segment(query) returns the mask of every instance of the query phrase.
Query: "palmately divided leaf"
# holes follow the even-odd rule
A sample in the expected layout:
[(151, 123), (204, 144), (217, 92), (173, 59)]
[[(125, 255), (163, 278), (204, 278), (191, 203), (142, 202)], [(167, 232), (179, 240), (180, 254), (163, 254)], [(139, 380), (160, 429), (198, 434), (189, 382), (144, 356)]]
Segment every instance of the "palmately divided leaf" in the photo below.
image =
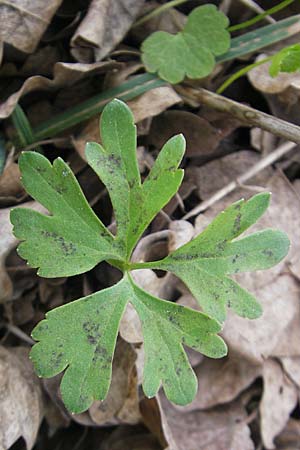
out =
[(146, 67), (149, 72), (157, 72), (161, 78), (175, 84), (183, 80), (185, 76), (193, 79), (198, 78), (203, 78), (211, 73), (215, 64), (215, 57), (228, 51), (230, 44), (230, 35), (227, 29), (229, 22), (227, 17), (222, 13), (218, 11), (215, 5), (207, 4), (196, 8), (192, 11), (182, 32), (175, 35), (165, 32), (159, 31), (152, 34), (142, 43), (142, 59)]
[(14, 226), (14, 233), (17, 238), (25, 241), (20, 244), (18, 249), (20, 256), (27, 260), (31, 266), (39, 268), (38, 274), (45, 277), (57, 277), (73, 275), (88, 271), (101, 261), (109, 258), (120, 259), (120, 250), (113, 237), (94, 213), (88, 204), (77, 181), (69, 167), (60, 157), (54, 161), (53, 165), (43, 156), (34, 152), (27, 152), (22, 154), (19, 161), (23, 184), (29, 194), (51, 212), (53, 216), (46, 216), (35, 211), (23, 208), (11, 210), (11, 221)]
[(133, 116), (129, 108), (122, 102), (116, 99), (106, 106), (102, 114), (100, 124), (100, 130), (103, 146), (96, 143), (88, 143), (86, 147), (86, 154), (89, 165), (93, 168), (107, 188), (114, 208), (117, 225), (117, 240), (126, 246), (126, 255), (130, 256), (132, 250), (141, 235), (155, 216), (179, 189), (183, 176), (183, 171), (178, 168), (185, 150), (185, 141), (182, 135), (175, 136), (166, 143), (159, 154), (152, 169), (142, 185), (137, 163), (136, 146), (136, 129)]
[(30, 356), (38, 375), (46, 378), (54, 376), (66, 369), (61, 385), (62, 398), (67, 408), (74, 413), (79, 413), (89, 408), (94, 399), (102, 400), (106, 397), (111, 380), (112, 362), (120, 320), (129, 298), (128, 287), (125, 279), (112, 287), (54, 309), (46, 314), (46, 319), (40, 322), (32, 332), (32, 336), (38, 343), (33, 346)]
[(135, 285), (127, 274), (121, 281), (112, 287), (52, 310), (46, 314), (46, 319), (40, 322), (33, 331), (32, 336), (38, 343), (32, 348), (31, 357), (38, 375), (45, 377), (52, 377), (65, 370), (61, 385), (62, 398), (68, 409), (74, 413), (79, 413), (87, 409), (94, 399), (101, 400), (107, 396), (111, 378), (112, 362), (120, 320), (128, 300), (134, 305), (142, 321), (145, 343), (146, 362), (144, 372), (144, 389), (147, 396), (154, 396), (162, 382), (169, 399), (179, 404), (186, 404), (194, 398), (197, 388), (197, 381), (183, 348), (184, 344), (209, 356), (217, 358), (226, 355), (226, 345), (216, 334), (220, 329), (220, 324), (201, 313), (179, 305), (153, 297)]
[(281, 50), (272, 57), (272, 61), (269, 70), (269, 72), (272, 77), (276, 77), (280, 72), (291, 73), (295, 72), (300, 70), (300, 44), (294, 44)]
[(227, 275), (248, 271), (267, 269), (278, 263), (287, 254), (289, 247), (289, 241), (285, 233), (269, 229), (261, 231), (232, 242), (236, 238), (259, 219), (268, 207), (270, 196), (267, 192), (252, 197), (249, 201), (240, 200), (232, 205), (219, 215), (200, 235), (171, 254), (163, 260), (151, 265), (161, 269), (171, 271), (184, 281), (206, 313), (220, 321), (224, 321), (226, 314), (226, 307), (230, 306), (237, 314), (249, 318), (258, 318), (261, 313), (261, 308), (253, 296), (242, 288), (234, 281), (227, 277)]
[(162, 384), (168, 399), (179, 405), (185, 405), (191, 402), (197, 393), (197, 379), (191, 367), (183, 347), (185, 345), (213, 358), (219, 358), (226, 355), (227, 349), (223, 340), (215, 334), (221, 330), (220, 324), (202, 313), (177, 304), (154, 297), (132, 283), (134, 294), (131, 301), (141, 320), (144, 340), (145, 358), (143, 389), (148, 398), (154, 396)]

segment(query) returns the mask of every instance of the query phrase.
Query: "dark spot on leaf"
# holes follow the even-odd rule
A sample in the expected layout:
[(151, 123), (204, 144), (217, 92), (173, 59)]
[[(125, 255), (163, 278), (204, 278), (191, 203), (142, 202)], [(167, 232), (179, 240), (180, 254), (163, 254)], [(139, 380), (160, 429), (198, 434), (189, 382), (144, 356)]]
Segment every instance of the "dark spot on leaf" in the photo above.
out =
[(177, 367), (175, 371), (176, 371), (176, 375), (179, 376), (180, 376), (182, 372), (182, 368), (181, 367)]
[(46, 172), (46, 169), (42, 167), (38, 166), (36, 166), (35, 169), (38, 173), (42, 174)]
[(233, 229), (233, 233), (236, 234), (240, 231), (241, 227), (241, 220), (242, 216), (241, 213), (238, 213), (234, 221)]
[(65, 240), (62, 236), (58, 236), (58, 234), (54, 232), (44, 231), (44, 229), (41, 233), (43, 237), (50, 238), (52, 238), (61, 248), (61, 249), (65, 256), (69, 256), (73, 255), (76, 251), (76, 247), (72, 242), (68, 243), (67, 244)]
[(265, 256), (270, 257), (274, 256), (274, 255), (273, 251), (269, 249), (266, 249), (262, 251), (262, 254)]

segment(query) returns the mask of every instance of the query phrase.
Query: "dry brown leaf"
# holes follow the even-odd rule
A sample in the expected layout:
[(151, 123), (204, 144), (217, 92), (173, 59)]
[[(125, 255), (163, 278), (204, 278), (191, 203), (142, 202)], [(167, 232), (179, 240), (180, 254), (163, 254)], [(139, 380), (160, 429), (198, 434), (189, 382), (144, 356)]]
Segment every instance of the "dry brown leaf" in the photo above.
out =
[(19, 100), (23, 95), (36, 90), (50, 90), (72, 85), (85, 77), (100, 73), (106, 72), (106, 71), (119, 66), (119, 63), (112, 61), (105, 62), (101, 62), (92, 64), (68, 63), (59, 62), (54, 65), (53, 74), (53, 79), (50, 79), (43, 76), (35, 75), (27, 79), (19, 90), (13, 94), (6, 100), (0, 104), (0, 119), (3, 119), (7, 117), (11, 114)]
[(135, 124), (147, 118), (152, 118), (150, 117), (156, 116), (170, 107), (182, 101), (181, 97), (179, 96), (171, 86), (163, 86), (151, 90), (145, 93), (134, 99), (127, 102), (134, 116)]
[[(137, 123), (147, 118), (150, 118), (160, 113), (166, 109), (181, 101), (181, 99), (171, 87), (166, 86), (153, 89), (141, 95), (135, 99), (127, 102), (128, 105), (133, 112), (135, 123)], [(77, 151), (83, 160), (85, 158), (85, 150), (86, 142), (94, 141), (98, 143), (100, 139), (99, 130), (99, 118), (98, 116), (91, 119), (76, 138), (73, 139), (73, 143)]]
[[(263, 313), (261, 317), (255, 320), (251, 320), (242, 318), (233, 313), (229, 312), (222, 335), (229, 346), (229, 350), (238, 353), (249, 361), (259, 365), (267, 356), (278, 355), (278, 346), (282, 341), (286, 342), (285, 355), (289, 356), (299, 355), (300, 351), (300, 329), (298, 321), (298, 329), (293, 332), (293, 336), (290, 335), (290, 328), (295, 316), (299, 319), (299, 284), (289, 275), (281, 275), (270, 283), (256, 290), (250, 290), (262, 305)], [(242, 282), (242, 287), (247, 287), (247, 283)], [(281, 350), (280, 355), (285, 354)]]
[(167, 111), (153, 120), (149, 134), (149, 142), (157, 148), (161, 148), (166, 141), (171, 137), (177, 134), (182, 133), (185, 137), (187, 145), (186, 154), (189, 156), (199, 156), (212, 153), (217, 147), (220, 141), (223, 137), (219, 130), (213, 127), (206, 119), (202, 118), (195, 114), (185, 111)]
[(143, 402), (141, 410), (146, 424), (162, 443), (163, 438), (167, 441), (169, 450), (254, 450), (254, 445), (250, 437), (250, 431), (246, 423), (247, 419), (247, 414), (241, 402), (234, 402), (227, 406), (220, 407), (204, 411), (200, 411), (184, 412), (184, 410), (179, 411), (172, 405), (161, 395), (158, 400), (152, 400), (152, 405), (148, 404), (149, 400)]
[[(12, 284), (10, 279), (6, 271), (5, 266), (5, 259), (12, 249), (16, 247), (18, 241), (15, 237), (12, 232), (12, 226), (10, 220), (10, 212), (11, 208), (6, 208), (4, 209), (0, 209), (0, 304), (10, 299), (12, 295)], [(36, 202), (27, 202), (19, 206), (22, 207), (28, 207), (40, 212), (45, 212), (45, 208)]]
[(261, 432), (264, 445), (267, 449), (271, 449), (275, 448), (274, 443), (274, 439), (284, 428), (289, 418), (290, 414), (296, 406), (298, 399), (298, 391), (296, 387), (284, 373), (279, 363), (272, 359), (268, 359), (264, 364), (263, 371), (263, 378), (264, 386), (262, 399), (260, 405), (261, 427)]
[(169, 253), (174, 251), (188, 242), (193, 238), (195, 233), (193, 225), (189, 222), (184, 220), (174, 220), (169, 225), (169, 230), (172, 232), (169, 238), (168, 247), (168, 251)]
[(37, 434), (43, 415), (42, 397), (39, 380), (34, 374), (32, 366), (28, 356), (28, 349), (23, 347), (5, 348), (0, 346), (0, 449), (7, 450), (21, 437), (25, 439), (27, 450), (29, 450), (34, 446)]
[(124, 423), (133, 424), (138, 423), (140, 418), (139, 411), (136, 372), (135, 366), (136, 354), (132, 347), (124, 341), (120, 340), (117, 345), (113, 362), (112, 379), (108, 394), (104, 401), (95, 401), (89, 409), (89, 414), (94, 423), (98, 425), (114, 425), (124, 421)]
[(20, 172), (18, 164), (13, 161), (13, 154), (10, 154), (7, 159), (5, 165), (4, 170), (0, 176), (0, 204), (4, 206), (10, 204), (15, 204), (24, 199), (26, 195), (23, 187), (20, 180)]
[[(295, 358), (289, 357), (281, 357), (280, 360), (284, 370), (290, 379), (300, 388), (300, 357), (293, 357)], [(298, 325), (299, 327), (299, 322)]]
[(287, 424), (287, 425), (281, 434), (275, 439), (276, 447), (277, 450), (299, 450), (300, 448), (300, 420), (290, 419)]
[(194, 369), (199, 381), (199, 385), (197, 395), (194, 401), (189, 405), (184, 408), (180, 408), (183, 412), (210, 408), (222, 404), (230, 402), (236, 398), (244, 390), (254, 382), (254, 380), (260, 376), (262, 371), (262, 366), (249, 363), (248, 361), (232, 351), (230, 351), (228, 356), (219, 360), (214, 360), (207, 358), (199, 365)]
[(92, 0), (88, 12), (76, 31), (71, 41), (72, 50), (71, 51), (76, 60), (87, 63), (101, 60), (106, 56), (114, 49), (116, 45), (120, 43), (130, 28), (136, 18), (144, 3), (144, 0)]
[(1, 25), (0, 34), (0, 40), (11, 45), (21, 51), (27, 53), (32, 53), (36, 48), (44, 32), (48, 26), (57, 9), (58, 9), (62, 2), (62, 0), (53, 0), (49, 1), (37, 0), (32, 1), (24, 0), (7, 0), (0, 3), (0, 21)]
[[(274, 78), (270, 76), (269, 71), (270, 63), (266, 63), (259, 66), (253, 69), (248, 73), (248, 77), (252, 85), (258, 90), (265, 93), (270, 94), (276, 94), (283, 93), (286, 89), (291, 88), (296, 90), (300, 89), (300, 76), (299, 72), (291, 73), (280, 73)], [(258, 59), (254, 62), (258, 62), (266, 57), (268, 55), (263, 54), (256, 58)]]

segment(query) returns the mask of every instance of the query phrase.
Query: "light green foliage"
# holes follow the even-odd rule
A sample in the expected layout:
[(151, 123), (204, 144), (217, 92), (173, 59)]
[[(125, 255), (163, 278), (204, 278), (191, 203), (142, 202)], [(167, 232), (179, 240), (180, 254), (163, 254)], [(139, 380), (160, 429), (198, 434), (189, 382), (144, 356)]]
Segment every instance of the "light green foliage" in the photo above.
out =
[(296, 44), (288, 47), (284, 48), (272, 57), (272, 61), (269, 70), (269, 72), (272, 77), (276, 77), (280, 72), (292, 73), (298, 71), (300, 68), (300, 44)]
[[(224, 275), (240, 271), (266, 268), (278, 262), (287, 252), (288, 240), (281, 232), (268, 230), (237, 241), (230, 242), (256, 221), (267, 208), (269, 194), (259, 194), (246, 203), (242, 201), (231, 206), (212, 223), (204, 233), (163, 260), (153, 263), (130, 263), (131, 253), (139, 238), (155, 215), (177, 191), (184, 173), (178, 167), (184, 152), (185, 142), (182, 136), (175, 136), (165, 144), (147, 178), (142, 183), (138, 168), (136, 154), (136, 132), (131, 112), (124, 103), (115, 100), (104, 108), (101, 120), (102, 145), (89, 143), (86, 150), (87, 160), (106, 186), (111, 198), (117, 224), (117, 234), (113, 236), (92, 211), (68, 165), (59, 158), (52, 164), (42, 155), (28, 151), (19, 158), (23, 183), (28, 193), (52, 213), (48, 216), (26, 209), (14, 209), (11, 214), (15, 235), (23, 241), (19, 246), (19, 253), (46, 278), (83, 273), (104, 259), (123, 271), (123, 279), (114, 286), (62, 306), (47, 313), (45, 318), (33, 331), (32, 336), (37, 341), (30, 354), (38, 375), (49, 378), (65, 370), (61, 385), (62, 397), (68, 409), (76, 414), (86, 410), (94, 399), (105, 399), (111, 380), (112, 362), (119, 324), (127, 303), (131, 302), (141, 319), (145, 345), (144, 390), (149, 397), (154, 396), (162, 384), (169, 399), (180, 405), (188, 404), (194, 398), (197, 388), (197, 380), (187, 358), (183, 344), (215, 359), (226, 355), (226, 345), (217, 334), (221, 329), (220, 322), (203, 312), (195, 311), (168, 301), (153, 297), (135, 284), (130, 275), (130, 270), (145, 268), (150, 265), (173, 271), (183, 279), (206, 311), (220, 320), (224, 318), (224, 305), (230, 301), (233, 308), (247, 317), (256, 317), (261, 311), (252, 297)], [(216, 295), (221, 306), (215, 307)]]
[(183, 80), (185, 76), (193, 79), (205, 77), (211, 73), (215, 65), (215, 56), (221, 55), (227, 52), (230, 46), (230, 35), (226, 28), (229, 24), (228, 18), (222, 13), (218, 11), (215, 5), (209, 4), (195, 8), (188, 17), (187, 22), (183, 30), (175, 35), (166, 32), (158, 31), (149, 36), (142, 44), (142, 59), (146, 67), (149, 72), (158, 72), (160, 77), (174, 84), (178, 83)]
[(124, 243), (126, 250), (126, 256), (129, 257), (134, 246), (141, 235), (158, 212), (170, 199), (178, 189), (183, 177), (183, 171), (178, 168), (185, 150), (185, 142), (182, 135), (175, 136), (166, 143), (160, 153), (152, 169), (142, 185), (136, 158), (136, 129), (133, 122), (133, 117), (129, 109), (123, 103), (115, 101), (107, 105), (101, 117), (100, 130), (103, 146), (96, 143), (88, 143), (86, 147), (87, 160), (106, 186), (110, 194), (115, 213), (118, 228), (117, 239)]
[[(262, 311), (260, 306), (252, 295), (243, 289), (226, 275), (249, 271), (266, 269), (275, 265), (288, 253), (289, 241), (285, 233), (279, 231), (268, 229), (247, 236), (239, 240), (233, 240), (255, 223), (268, 207), (270, 194), (262, 193), (253, 197), (247, 202), (241, 200), (233, 204), (223, 212), (207, 227), (205, 231), (190, 242), (180, 248), (158, 263), (157, 267), (174, 273), (185, 282), (205, 312), (220, 321), (224, 320), (226, 316), (226, 306), (230, 306), (240, 316), (252, 319), (260, 316)], [(152, 263), (153, 268), (156, 263)]]

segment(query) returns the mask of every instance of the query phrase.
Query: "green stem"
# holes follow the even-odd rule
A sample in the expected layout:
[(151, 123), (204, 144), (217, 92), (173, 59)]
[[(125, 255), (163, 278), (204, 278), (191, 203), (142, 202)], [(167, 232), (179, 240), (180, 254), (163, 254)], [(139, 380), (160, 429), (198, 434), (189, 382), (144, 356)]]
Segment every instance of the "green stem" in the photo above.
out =
[(130, 263), (128, 269), (129, 267), (129, 270), (148, 269), (157, 269), (160, 267), (163, 260), (159, 260), (159, 261), (146, 262), (140, 263)]
[(290, 4), (294, 2), (294, 0), (285, 0), (283, 1), (277, 5), (267, 10), (263, 13), (258, 15), (251, 19), (240, 24), (235, 25), (228, 28), (228, 31), (233, 32), (250, 26), (262, 20), (267, 16), (275, 13), (283, 9)]
[(249, 65), (241, 69), (228, 78), (217, 90), (217, 94), (219, 94), (223, 93), (225, 89), (229, 87), (233, 82), (247, 73), (251, 70), (255, 68), (272, 60), (273, 56), (271, 56)]
[(149, 13), (144, 16), (140, 19), (136, 21), (132, 28), (138, 27), (139, 26), (151, 19), (161, 14), (170, 8), (178, 6), (191, 0), (172, 0), (167, 3), (155, 9)]

